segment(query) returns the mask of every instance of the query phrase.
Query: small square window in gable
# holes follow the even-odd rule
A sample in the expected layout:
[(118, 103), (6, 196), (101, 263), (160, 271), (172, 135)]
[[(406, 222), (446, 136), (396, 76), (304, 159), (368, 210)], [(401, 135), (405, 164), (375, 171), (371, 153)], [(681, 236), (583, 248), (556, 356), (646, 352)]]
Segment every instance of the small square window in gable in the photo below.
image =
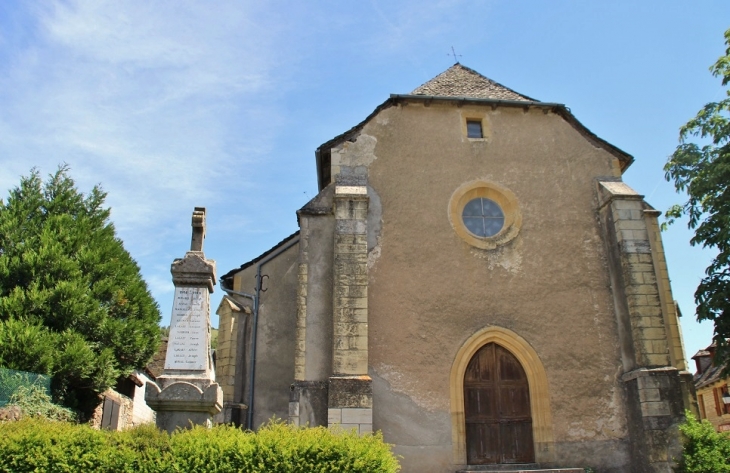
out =
[(483, 136), (482, 124), (481, 120), (475, 120), (467, 119), (466, 122), (467, 138), (481, 139), (485, 136)]

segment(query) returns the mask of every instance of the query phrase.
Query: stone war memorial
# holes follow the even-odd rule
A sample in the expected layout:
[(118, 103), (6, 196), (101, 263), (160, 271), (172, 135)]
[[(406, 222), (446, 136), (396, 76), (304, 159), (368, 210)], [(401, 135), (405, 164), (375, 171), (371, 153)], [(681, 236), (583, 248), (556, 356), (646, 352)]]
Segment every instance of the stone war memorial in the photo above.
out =
[(210, 354), (210, 324), (209, 297), (216, 282), (215, 262), (204, 257), (203, 246), (205, 235), (205, 208), (195, 207), (192, 219), (192, 239), (190, 249), (182, 259), (177, 259), (172, 263), (171, 272), (175, 289), (168, 345), (163, 373), (155, 382), (148, 382), (145, 400), (149, 406), (157, 412), (156, 420), (158, 428), (171, 432), (178, 428), (188, 428), (192, 425), (202, 425), (211, 426), (213, 416), (221, 411), (223, 391), (215, 381), (215, 374)]
[(635, 158), (586, 129), (566, 106), (525, 96), (458, 63), (409, 93), (391, 95), (360, 123), (316, 148), (313, 170), (318, 178), (318, 194), (295, 213), (299, 231), (285, 237), (268, 251), (223, 275), (216, 373), (223, 392), (222, 420), (255, 430), (274, 415), (301, 426), (339, 426), (361, 432), (379, 431), (401, 459), (403, 472), (520, 471), (583, 472), (588, 466), (598, 473), (670, 473), (681, 448), (677, 426), (695, 404), (658, 223), (659, 213), (621, 179)]

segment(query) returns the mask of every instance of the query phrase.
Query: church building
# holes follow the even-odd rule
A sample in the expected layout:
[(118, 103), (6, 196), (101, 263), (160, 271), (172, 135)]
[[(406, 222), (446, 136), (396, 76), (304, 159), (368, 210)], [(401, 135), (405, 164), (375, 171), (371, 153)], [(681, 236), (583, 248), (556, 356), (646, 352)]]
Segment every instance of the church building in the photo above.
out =
[(668, 472), (681, 449), (677, 429), (685, 409), (693, 407), (692, 375), (687, 371), (676, 306), (672, 296), (658, 222), (659, 213), (621, 179), (634, 158), (590, 132), (562, 104), (541, 102), (507, 88), (458, 63), (408, 94), (392, 94), (359, 124), (319, 146), (315, 153), (319, 193), (296, 213), (299, 229), (265, 253), (220, 277), (226, 294), (218, 309), (220, 319), (216, 374), (224, 393), (223, 421), (254, 429), (275, 416), (302, 426), (341, 426), (361, 433), (379, 430), (401, 460), (404, 472), (450, 472), (473, 469), (593, 468), (596, 472)]

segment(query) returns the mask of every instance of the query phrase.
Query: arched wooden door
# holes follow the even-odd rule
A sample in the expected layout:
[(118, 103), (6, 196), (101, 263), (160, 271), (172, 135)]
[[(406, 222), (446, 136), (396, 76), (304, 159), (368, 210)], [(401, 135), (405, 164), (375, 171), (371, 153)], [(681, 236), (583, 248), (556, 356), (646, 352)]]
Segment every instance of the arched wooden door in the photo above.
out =
[(489, 343), (478, 350), (468, 364), (464, 379), (467, 461), (472, 464), (533, 463), (535, 457), (532, 430), (532, 423), (528, 381), (524, 370), (519, 361), (506, 349), (495, 343)]

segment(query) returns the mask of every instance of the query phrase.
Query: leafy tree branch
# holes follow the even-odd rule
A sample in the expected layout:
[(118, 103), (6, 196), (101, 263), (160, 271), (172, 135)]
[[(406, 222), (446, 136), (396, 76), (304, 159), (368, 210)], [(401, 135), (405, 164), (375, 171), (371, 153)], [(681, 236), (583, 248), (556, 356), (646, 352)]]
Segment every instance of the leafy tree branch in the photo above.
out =
[[(688, 226), (695, 232), (690, 244), (715, 249), (719, 252), (708, 267), (695, 293), (696, 313), (698, 321), (711, 320), (715, 324), (714, 340), (717, 345), (716, 362), (726, 364), (730, 359), (730, 348), (727, 343), (730, 336), (730, 91), (725, 89), (725, 97), (722, 101), (708, 103), (680, 129), (680, 143), (665, 165), (665, 178), (673, 183), (677, 191), (686, 193), (687, 201), (668, 210), (666, 216), (670, 222), (683, 215), (688, 216)], [(724, 33), (726, 48), (725, 55), (721, 56), (710, 69), (713, 75), (720, 78), (724, 88), (730, 83), (730, 29)]]

